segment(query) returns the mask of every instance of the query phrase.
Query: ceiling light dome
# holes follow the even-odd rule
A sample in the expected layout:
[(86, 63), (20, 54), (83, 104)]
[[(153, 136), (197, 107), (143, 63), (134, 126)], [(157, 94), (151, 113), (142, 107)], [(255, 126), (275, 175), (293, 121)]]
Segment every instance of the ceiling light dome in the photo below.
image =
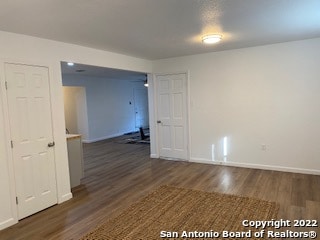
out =
[(212, 35), (207, 35), (202, 37), (203, 44), (204, 43), (209, 44), (213, 44), (219, 42), (222, 38), (222, 36), (218, 34), (214, 34)]

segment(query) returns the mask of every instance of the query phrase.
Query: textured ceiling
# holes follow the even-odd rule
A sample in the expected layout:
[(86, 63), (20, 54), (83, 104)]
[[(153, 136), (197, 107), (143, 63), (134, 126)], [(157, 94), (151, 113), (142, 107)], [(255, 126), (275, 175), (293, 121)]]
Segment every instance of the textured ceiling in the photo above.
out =
[[(126, 0), (32, 0), (24, 1), (14, 0), (6, 1), (2, 0), (0, 4), (0, 30), (45, 38), (124, 54), (147, 59), (158, 59), (239, 48), (262, 45), (309, 38), (320, 37), (320, 0), (134, 0), (130, 1)], [(220, 32), (223, 36), (223, 40), (216, 45), (202, 45), (201, 40), (201, 35)]]

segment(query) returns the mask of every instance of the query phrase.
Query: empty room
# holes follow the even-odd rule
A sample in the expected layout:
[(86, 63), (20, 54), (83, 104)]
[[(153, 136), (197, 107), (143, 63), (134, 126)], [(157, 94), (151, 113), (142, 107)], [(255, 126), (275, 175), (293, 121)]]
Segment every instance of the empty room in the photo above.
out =
[[(0, 9), (0, 240), (77, 239), (286, 239), (316, 239), (319, 233), (320, 207), (320, 13), (320, 2), (316, 0), (207, 0), (65, 1), (1, 1)], [(76, 97), (71, 101), (75, 107), (66, 108), (66, 91)], [(120, 76), (102, 76), (102, 71)], [(82, 118), (69, 121), (71, 115)]]

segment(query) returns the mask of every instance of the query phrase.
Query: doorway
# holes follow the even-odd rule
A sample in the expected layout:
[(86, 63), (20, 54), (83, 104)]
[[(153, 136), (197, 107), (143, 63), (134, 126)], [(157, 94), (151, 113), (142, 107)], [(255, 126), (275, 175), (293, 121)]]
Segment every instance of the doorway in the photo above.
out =
[(66, 133), (81, 133), (83, 139), (88, 139), (88, 121), (86, 95), (86, 89), (83, 87), (63, 86), (64, 106), (65, 119), (66, 129)]
[(149, 123), (148, 104), (148, 93), (146, 87), (139, 84), (140, 85), (136, 85), (133, 89), (134, 104), (135, 116), (135, 127), (136, 129), (143, 128), (149, 128)]
[(63, 84), (64, 88), (84, 88), (86, 104), (82, 104), (82, 106), (86, 105), (86, 112), (87, 134), (80, 128), (70, 131), (72, 128), (66, 118), (66, 126), (70, 133), (82, 134), (84, 144), (103, 140), (123, 135), (129, 133), (139, 131), (140, 126), (145, 129), (149, 127), (148, 94), (148, 88), (144, 86), (146, 79), (146, 73), (135, 72), (131, 71), (99, 67), (75, 63), (72, 67), (65, 62), (61, 62), (62, 76)]

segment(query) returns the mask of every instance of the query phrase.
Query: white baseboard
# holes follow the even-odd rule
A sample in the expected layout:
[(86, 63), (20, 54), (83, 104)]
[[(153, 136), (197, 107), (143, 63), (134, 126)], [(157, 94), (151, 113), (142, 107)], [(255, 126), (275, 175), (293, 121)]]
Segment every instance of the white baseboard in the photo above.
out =
[[(18, 223), (18, 219), (12, 218), (10, 218), (4, 221), (0, 222), (0, 230), (2, 230), (11, 226), (17, 223)], [(58, 199), (58, 204), (60, 204), (72, 198), (72, 193), (70, 193), (72, 192), (68, 193), (62, 196)]]
[(116, 133), (118, 134), (114, 134), (110, 135), (97, 138), (93, 139), (83, 139), (82, 142), (85, 143), (91, 143), (104, 140), (112, 138), (121, 136), (127, 133)]
[(11, 219), (8, 219), (0, 223), (0, 230), (2, 230), (19, 222), (18, 221), (18, 220), (13, 218), (9, 218)]
[(159, 158), (158, 154), (150, 154), (150, 158)]
[(191, 157), (190, 162), (203, 163), (207, 164), (220, 165), (238, 167), (249, 168), (267, 170), (272, 170), (276, 171), (289, 172), (307, 174), (316, 175), (320, 175), (320, 170), (309, 169), (299, 168), (287, 167), (270, 165), (266, 165), (247, 163), (227, 162), (217, 161), (213, 161), (208, 159), (200, 158), (192, 158)]
[(73, 196), (71, 192), (69, 193), (68, 193), (62, 196), (58, 199), (58, 204), (60, 204), (71, 199)]
[(192, 162), (199, 163), (210, 164), (214, 164), (216, 165), (221, 164), (219, 162), (210, 160), (203, 158), (195, 158), (191, 157), (189, 161)]

